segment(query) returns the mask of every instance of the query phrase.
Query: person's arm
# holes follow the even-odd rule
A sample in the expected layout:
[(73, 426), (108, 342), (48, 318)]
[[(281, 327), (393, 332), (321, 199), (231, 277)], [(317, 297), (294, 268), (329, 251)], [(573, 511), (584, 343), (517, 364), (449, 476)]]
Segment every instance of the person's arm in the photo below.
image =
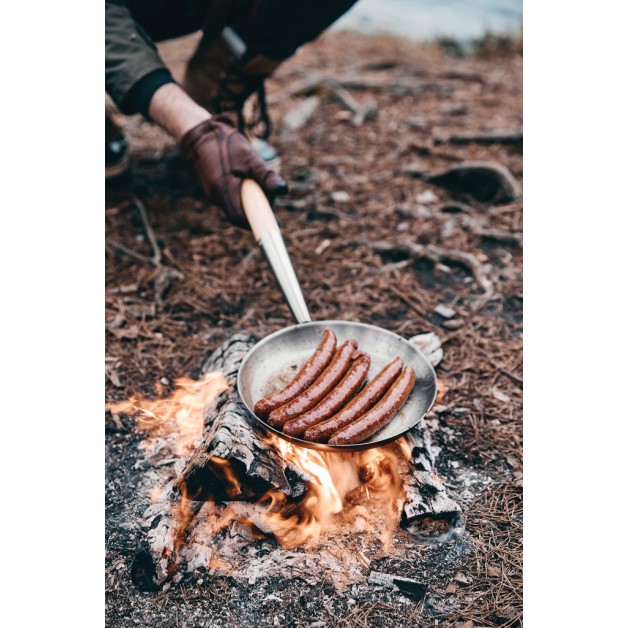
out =
[(151, 98), (148, 111), (150, 119), (157, 123), (173, 135), (179, 144), (184, 135), (194, 127), (212, 117), (208, 111), (196, 103), (179, 85), (173, 83), (164, 85), (157, 89)]
[(270, 200), (287, 190), (287, 184), (259, 158), (246, 138), (236, 130), (228, 117), (212, 115), (200, 106), (177, 85), (159, 56), (153, 43), (134, 20), (123, 1), (106, 1), (106, 90), (125, 114), (141, 113), (161, 126), (173, 135), (188, 158), (192, 161), (202, 186), (210, 201), (224, 209), (228, 217), (233, 223), (246, 228), (248, 223), (242, 207), (241, 185), (244, 178), (251, 178), (259, 184)]
[(149, 105), (154, 93), (165, 85), (174, 83), (174, 79), (160, 57), (154, 44), (139, 24), (135, 22), (126, 4), (121, 0), (106, 0), (105, 47), (105, 89), (122, 112), (128, 114), (140, 113), (148, 118)]

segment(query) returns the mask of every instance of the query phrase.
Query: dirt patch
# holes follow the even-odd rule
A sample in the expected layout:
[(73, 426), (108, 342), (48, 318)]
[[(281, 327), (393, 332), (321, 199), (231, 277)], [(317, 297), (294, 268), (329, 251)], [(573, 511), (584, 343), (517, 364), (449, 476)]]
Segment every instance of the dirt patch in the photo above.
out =
[[(277, 131), (271, 140), (282, 156), (281, 172), (291, 185), (292, 193), (276, 207), (313, 319), (347, 319), (373, 323), (407, 336), (434, 330), (443, 340), (444, 359), (437, 371), (448, 391), (428, 420), (437, 452), (437, 467), (453, 497), (463, 505), (468, 535), (454, 543), (420, 547), (402, 535), (393, 554), (375, 548), (370, 569), (425, 581), (429, 593), (419, 602), (387, 588), (362, 585), (340, 596), (329, 581), (314, 586), (276, 577), (252, 584), (232, 577), (210, 577), (156, 594), (138, 592), (128, 576), (141, 534), (132, 521), (138, 521), (150, 499), (135, 499), (145, 468), (139, 441), (125, 418), (106, 417), (107, 622), (111, 626), (164, 625), (327, 625), (447, 625), (471, 620), (480, 625), (518, 625), (522, 610), (521, 520), (522, 504), (522, 249), (515, 243), (487, 238), (470, 225), (469, 216), (485, 230), (521, 234), (522, 202), (488, 206), (466, 199), (453, 199), (445, 190), (427, 183), (418, 173), (439, 171), (464, 160), (493, 161), (504, 165), (522, 183), (521, 145), (442, 143), (442, 138), (463, 132), (520, 129), (522, 60), (516, 53), (482, 59), (452, 59), (437, 48), (418, 45), (400, 39), (330, 33), (281, 66), (269, 89), (273, 116)], [(144, 257), (153, 254), (134, 197), (142, 200), (166, 264), (177, 273), (165, 281), (159, 269), (108, 246), (106, 256), (107, 400), (122, 400), (138, 392), (155, 396), (155, 386), (167, 393), (176, 376), (197, 376), (203, 355), (239, 329), (263, 336), (293, 321), (251, 235), (228, 224), (217, 209), (208, 206), (191, 168), (165, 133), (138, 118), (119, 118), (131, 142), (133, 175), (106, 191), (106, 238)], [(295, 84), (315, 74), (327, 77), (358, 75), (364, 84), (422, 85), (422, 89), (348, 89), (358, 103), (376, 102), (379, 116), (355, 128), (343, 104), (325, 97), (300, 131), (281, 132), (280, 118), (303, 101), (286, 95)], [(377, 253), (374, 242), (396, 243), (405, 240), (470, 253), (485, 266), (496, 291), (489, 301), (469, 268), (459, 262), (409, 258), (404, 253)], [(162, 52), (177, 74), (193, 48), (195, 37), (167, 43)]]

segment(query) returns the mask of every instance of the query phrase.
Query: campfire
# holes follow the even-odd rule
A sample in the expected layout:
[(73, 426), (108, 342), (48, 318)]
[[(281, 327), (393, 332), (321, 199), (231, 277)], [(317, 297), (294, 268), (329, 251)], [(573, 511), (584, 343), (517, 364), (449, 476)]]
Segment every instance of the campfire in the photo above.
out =
[[(164, 397), (164, 384), (156, 385), (156, 401), (137, 397), (107, 407), (112, 413), (134, 415), (137, 429), (146, 435), (142, 443), (149, 468), (143, 490), (150, 492), (152, 504), (143, 516), (144, 543), (134, 562), (133, 577), (140, 588), (154, 589), (203, 572), (235, 575), (250, 579), (294, 570), (303, 578), (318, 578), (325, 570), (339, 589), (364, 579), (369, 562), (363, 547), (376, 542), (383, 552), (395, 553), (394, 535), (402, 527), (415, 542), (446, 541), (461, 530), (460, 507), (448, 497), (435, 469), (428, 432), (423, 420), (404, 437), (388, 445), (352, 453), (332, 453), (303, 448), (255, 428), (248, 422), (233, 384), (241, 361), (256, 339), (240, 333), (229, 339), (208, 358), (198, 380), (179, 379), (172, 393)], [(414, 340), (425, 348), (425, 337)]]

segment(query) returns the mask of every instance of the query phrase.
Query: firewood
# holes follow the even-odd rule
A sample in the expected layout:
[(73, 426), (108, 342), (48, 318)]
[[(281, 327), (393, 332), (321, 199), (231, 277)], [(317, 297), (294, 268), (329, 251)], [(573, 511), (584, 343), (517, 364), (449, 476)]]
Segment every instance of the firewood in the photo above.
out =
[(218, 500), (240, 500), (255, 501), (272, 488), (282, 492), (292, 499), (297, 499), (305, 493), (307, 478), (295, 467), (286, 463), (275, 445), (263, 437), (262, 433), (250, 424), (246, 417), (246, 411), (237, 393), (236, 380), (241, 361), (256, 341), (255, 337), (248, 334), (235, 334), (208, 358), (202, 369), (203, 374), (220, 369), (231, 387), (219, 395), (206, 410), (206, 431), (202, 442), (181, 473), (176, 485), (187, 499), (202, 500), (210, 498)]
[(431, 438), (424, 419), (423, 419), (405, 436), (411, 452), (411, 460), (404, 482), (406, 495), (403, 508), (401, 526), (417, 536), (437, 540), (445, 540), (461, 527), (462, 523), (460, 506), (448, 496), (442, 481), (435, 472), (435, 463), (431, 443)]
[[(222, 372), (230, 387), (215, 398), (205, 410), (206, 424), (203, 440), (176, 479), (161, 491), (161, 498), (146, 510), (141, 523), (146, 535), (132, 565), (131, 576), (136, 585), (143, 590), (157, 590), (175, 575), (194, 570), (195, 564), (187, 565), (183, 550), (200, 512), (208, 501), (226, 503), (247, 502), (251, 505), (271, 489), (285, 493), (288, 503), (297, 505), (308, 493), (310, 479), (305, 473), (286, 461), (273, 443), (247, 421), (244, 407), (237, 396), (236, 377), (243, 358), (256, 341), (254, 336), (247, 334), (235, 334), (216, 350), (205, 362), (201, 370), (203, 374), (218, 370)], [(460, 508), (454, 501), (448, 498), (442, 483), (433, 471), (434, 462), (426, 422), (422, 421), (406, 436), (412, 454), (409, 466), (404, 472), (405, 497), (401, 525), (412, 533), (424, 537), (448, 538), (457, 524)], [(426, 527), (437, 530), (438, 534), (425, 534)]]
[(460, 145), (464, 145), (473, 143), (486, 144), (518, 145), (523, 143), (523, 129), (512, 131), (499, 131), (480, 133), (474, 133), (455, 135), (451, 135), (447, 137), (435, 139), (435, 145), (445, 144)]
[(451, 192), (470, 196), (479, 201), (499, 204), (507, 203), (521, 197), (521, 187), (510, 171), (501, 164), (492, 162), (468, 161), (457, 164), (441, 172), (427, 176), (426, 180)]

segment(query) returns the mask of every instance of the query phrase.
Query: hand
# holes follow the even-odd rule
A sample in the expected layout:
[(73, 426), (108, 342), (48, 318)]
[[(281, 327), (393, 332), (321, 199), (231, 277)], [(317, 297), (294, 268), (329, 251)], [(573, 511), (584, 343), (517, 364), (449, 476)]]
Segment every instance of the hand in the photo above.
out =
[(181, 147), (186, 157), (192, 161), (202, 186), (210, 201), (224, 209), (229, 220), (238, 226), (245, 228), (249, 227), (242, 205), (241, 196), (241, 183), (244, 178), (250, 178), (257, 182), (272, 203), (275, 196), (287, 192), (287, 184), (257, 156), (247, 139), (235, 129), (227, 116), (215, 116), (202, 122), (187, 132), (181, 140)]

